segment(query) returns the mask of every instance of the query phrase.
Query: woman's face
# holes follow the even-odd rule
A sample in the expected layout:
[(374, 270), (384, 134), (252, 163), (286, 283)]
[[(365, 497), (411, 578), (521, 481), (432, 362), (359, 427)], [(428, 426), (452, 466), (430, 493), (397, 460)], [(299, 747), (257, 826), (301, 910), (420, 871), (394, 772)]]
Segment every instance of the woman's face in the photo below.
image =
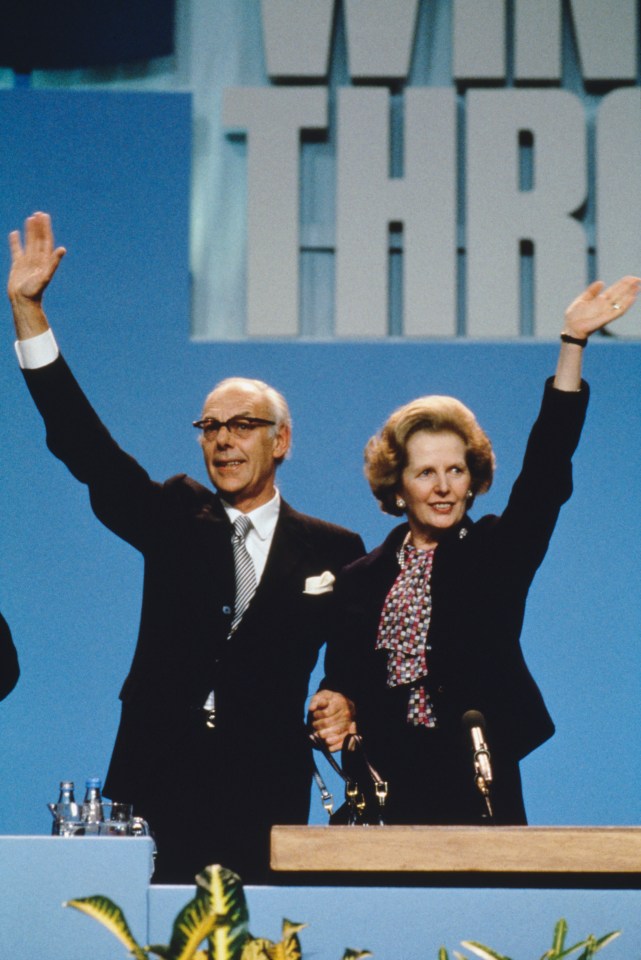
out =
[(422, 430), (412, 434), (406, 445), (407, 464), (402, 473), (398, 494), (406, 501), (406, 511), (414, 542), (418, 546), (432, 546), (438, 542), (441, 533), (457, 524), (465, 515), (471, 483), (471, 476), (466, 461), (466, 447), (461, 437), (451, 431), (433, 432)]

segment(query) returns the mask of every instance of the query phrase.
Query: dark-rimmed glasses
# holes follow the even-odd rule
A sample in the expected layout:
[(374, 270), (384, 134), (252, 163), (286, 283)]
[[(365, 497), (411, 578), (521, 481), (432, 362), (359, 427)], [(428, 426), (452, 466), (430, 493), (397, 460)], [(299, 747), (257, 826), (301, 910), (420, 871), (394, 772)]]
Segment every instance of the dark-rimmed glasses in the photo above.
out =
[(264, 426), (273, 426), (277, 422), (270, 420), (258, 417), (237, 416), (229, 418), (226, 422), (213, 418), (206, 418), (192, 422), (194, 427), (201, 430), (205, 439), (210, 440), (215, 439), (219, 432), (224, 427), (233, 436), (240, 439), (249, 437), (255, 429)]

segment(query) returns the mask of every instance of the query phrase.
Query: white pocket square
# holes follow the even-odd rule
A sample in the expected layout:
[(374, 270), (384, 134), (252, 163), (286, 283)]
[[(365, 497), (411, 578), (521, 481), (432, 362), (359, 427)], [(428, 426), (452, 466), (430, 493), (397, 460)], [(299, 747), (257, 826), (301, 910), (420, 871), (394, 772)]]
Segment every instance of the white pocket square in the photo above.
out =
[(304, 593), (307, 594), (317, 595), (332, 592), (335, 577), (330, 571), (326, 571), (317, 576), (308, 577), (305, 582)]

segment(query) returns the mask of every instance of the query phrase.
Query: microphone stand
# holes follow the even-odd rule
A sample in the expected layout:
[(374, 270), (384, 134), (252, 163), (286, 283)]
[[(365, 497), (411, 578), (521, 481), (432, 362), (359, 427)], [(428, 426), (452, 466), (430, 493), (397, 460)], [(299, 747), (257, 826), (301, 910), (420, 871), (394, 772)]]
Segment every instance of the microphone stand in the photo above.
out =
[(490, 754), (484, 735), (485, 725), (485, 719), (479, 711), (469, 710), (463, 715), (462, 722), (464, 727), (470, 734), (473, 754), (474, 780), (477, 788), (483, 798), (485, 810), (481, 818), (493, 826), (494, 816), (490, 788), (493, 781), (493, 777)]
[(488, 820), (492, 826), (494, 823), (494, 817), (490, 793), (490, 786), (491, 780), (486, 779), (483, 773), (483, 770), (489, 760), (489, 752), (486, 747), (482, 747), (474, 751), (473, 759), (475, 772), (475, 783), (485, 802), (486, 812), (482, 815), (482, 819)]

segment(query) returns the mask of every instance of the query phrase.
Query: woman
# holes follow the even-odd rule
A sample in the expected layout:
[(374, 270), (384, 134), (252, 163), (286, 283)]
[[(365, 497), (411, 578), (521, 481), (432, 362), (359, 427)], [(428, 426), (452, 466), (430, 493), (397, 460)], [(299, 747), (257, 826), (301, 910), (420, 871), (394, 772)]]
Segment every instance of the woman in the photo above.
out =
[[(471, 521), (467, 509), (491, 486), (494, 464), (491, 444), (467, 407), (450, 397), (423, 397), (396, 411), (365, 449), (366, 476), (384, 512), (407, 518), (377, 549), (345, 570), (336, 585), (340, 625), (327, 650), (325, 686), (351, 700), (370, 761), (389, 782), (388, 823), (480, 823), (486, 806), (475, 782), (469, 732), (463, 729), (462, 716), (473, 709), (485, 717), (493, 771), (491, 798), (495, 823), (526, 823), (518, 761), (552, 735), (554, 728), (540, 693), (525, 664), (519, 642), (528, 590), (546, 550), (560, 510), (572, 491), (571, 458), (579, 439), (588, 399), (588, 387), (581, 379), (583, 350), (590, 335), (624, 313), (636, 299), (641, 280), (626, 276), (607, 289), (596, 281), (567, 308), (556, 375), (546, 383), (541, 409), (530, 435), (522, 468), (503, 514)], [(331, 725), (320, 708), (314, 715), (316, 729), (331, 740)]]

